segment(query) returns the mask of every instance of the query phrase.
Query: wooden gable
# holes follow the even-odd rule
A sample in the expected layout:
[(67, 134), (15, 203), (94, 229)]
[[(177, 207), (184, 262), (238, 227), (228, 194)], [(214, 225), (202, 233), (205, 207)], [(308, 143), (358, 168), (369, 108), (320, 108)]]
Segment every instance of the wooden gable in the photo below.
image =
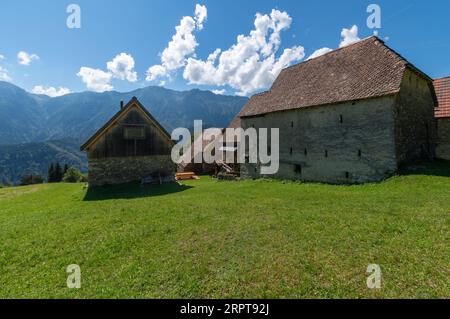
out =
[(134, 96), (133, 99), (115, 115), (82, 146), (80, 150), (86, 150), (88, 154), (88, 158), (93, 159), (115, 157), (146, 156), (153, 155), (169, 155), (174, 142), (170, 138), (170, 136), (164, 129), (142, 105)]

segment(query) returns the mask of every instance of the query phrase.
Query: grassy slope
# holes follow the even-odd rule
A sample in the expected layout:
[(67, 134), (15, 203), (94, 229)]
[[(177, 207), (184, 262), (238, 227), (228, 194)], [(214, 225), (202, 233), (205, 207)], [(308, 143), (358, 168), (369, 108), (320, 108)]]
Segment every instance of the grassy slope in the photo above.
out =
[[(318, 297), (450, 297), (450, 187), (449, 168), (447, 164), (426, 175), (399, 176), (382, 183), (359, 186), (339, 186), (268, 181), (218, 182), (206, 177), (199, 181), (186, 182), (186, 187), (178, 188), (167, 186), (163, 189), (116, 187), (87, 194), (80, 184), (41, 185), (0, 190), (0, 297), (169, 297), (279, 297), (283, 298)], [(380, 264), (383, 272), (383, 288), (377, 291), (366, 289), (366, 267), (372, 263)], [(66, 266), (73, 263), (81, 265), (82, 290), (66, 289)]]

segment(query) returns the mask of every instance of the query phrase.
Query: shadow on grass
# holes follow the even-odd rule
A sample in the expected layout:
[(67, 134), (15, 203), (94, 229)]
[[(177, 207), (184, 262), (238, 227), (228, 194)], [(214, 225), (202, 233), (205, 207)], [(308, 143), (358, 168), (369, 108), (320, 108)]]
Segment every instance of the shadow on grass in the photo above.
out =
[(83, 201), (97, 201), (115, 199), (130, 199), (160, 196), (184, 191), (193, 187), (191, 186), (181, 185), (175, 182), (161, 185), (148, 185), (142, 186), (138, 183), (131, 183), (119, 185), (98, 187), (89, 187)]
[(406, 167), (401, 168), (399, 172), (400, 175), (426, 175), (433, 176), (450, 177), (450, 161), (442, 160), (435, 160), (432, 162), (428, 162), (413, 164)]

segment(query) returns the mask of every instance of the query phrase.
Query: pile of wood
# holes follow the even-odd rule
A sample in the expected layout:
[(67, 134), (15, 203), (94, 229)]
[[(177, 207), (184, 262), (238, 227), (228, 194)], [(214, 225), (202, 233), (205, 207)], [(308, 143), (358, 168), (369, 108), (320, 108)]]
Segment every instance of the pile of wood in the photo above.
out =
[(193, 180), (197, 180), (200, 178), (193, 172), (183, 172), (181, 173), (176, 173), (175, 178), (177, 181), (182, 180), (190, 180), (195, 179)]

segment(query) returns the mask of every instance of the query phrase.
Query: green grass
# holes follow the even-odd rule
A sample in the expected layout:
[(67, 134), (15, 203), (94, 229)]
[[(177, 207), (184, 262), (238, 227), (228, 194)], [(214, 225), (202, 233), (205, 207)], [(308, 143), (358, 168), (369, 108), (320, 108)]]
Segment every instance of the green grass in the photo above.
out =
[[(94, 190), (87, 193), (82, 184), (58, 184), (0, 189), (0, 297), (9, 298), (216, 298), (425, 298), (450, 297), (450, 163), (438, 163), (431, 167), (420, 168), (409, 175), (397, 176), (379, 184), (344, 186), (268, 181), (219, 182), (208, 177), (195, 181), (184, 182), (184, 186), (145, 187), (130, 185)], [(371, 290), (366, 287), (366, 267), (374, 263), (380, 265), (383, 273), (381, 290)], [(66, 288), (66, 267), (71, 264), (80, 264), (82, 275), (82, 289)]]

